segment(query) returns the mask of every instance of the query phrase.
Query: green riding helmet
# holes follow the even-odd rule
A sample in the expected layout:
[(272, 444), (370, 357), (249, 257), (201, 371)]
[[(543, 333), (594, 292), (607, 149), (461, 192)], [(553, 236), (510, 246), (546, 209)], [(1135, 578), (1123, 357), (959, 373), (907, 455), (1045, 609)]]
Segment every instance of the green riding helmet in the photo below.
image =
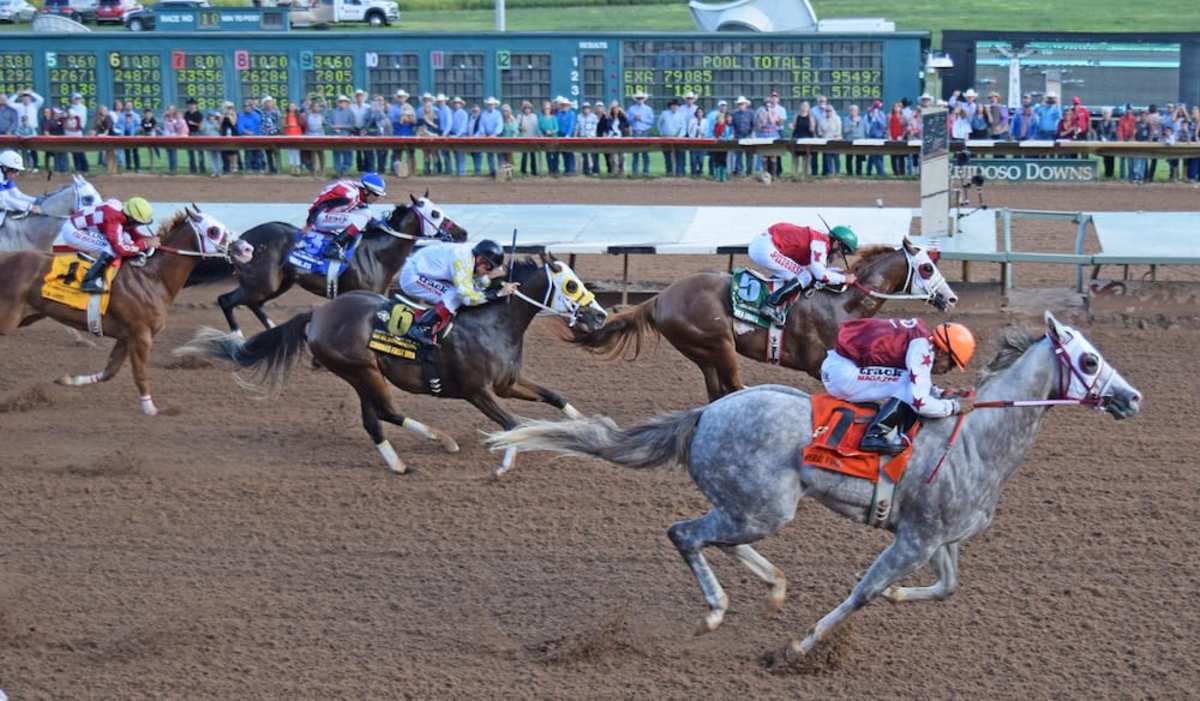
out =
[(856, 252), (858, 245), (858, 241), (857, 236), (851, 227), (840, 225), (833, 228), (830, 232), (831, 238), (840, 242), (844, 246), (848, 253), (852, 254)]

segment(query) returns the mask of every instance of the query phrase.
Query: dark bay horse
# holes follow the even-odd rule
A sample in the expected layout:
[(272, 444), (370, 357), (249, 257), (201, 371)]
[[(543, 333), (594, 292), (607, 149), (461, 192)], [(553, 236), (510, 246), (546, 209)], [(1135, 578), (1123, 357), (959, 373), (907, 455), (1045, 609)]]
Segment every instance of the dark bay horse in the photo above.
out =
[[(724, 273), (700, 273), (677, 280), (652, 299), (613, 315), (603, 327), (589, 334), (575, 336), (571, 341), (616, 358), (632, 348), (629, 359), (636, 358), (651, 331), (664, 337), (702, 370), (710, 401), (742, 388), (737, 354), (765, 362), (767, 357), (768, 331), (734, 319), (729, 295), (732, 276)], [(942, 311), (955, 304), (958, 299), (937, 267), (934, 255), (905, 239), (899, 248), (875, 247), (864, 249), (852, 269), (860, 283), (839, 294), (823, 291), (800, 297), (790, 310), (783, 333), (779, 363), (785, 367), (801, 370), (818, 379), (827, 348), (835, 346), (837, 330), (844, 320), (875, 315), (885, 299), (877, 295), (908, 296), (924, 299)]]
[[(245, 340), (237, 335), (204, 328), (191, 343), (175, 352), (230, 359), (240, 366), (258, 371), (257, 386), (280, 387), (306, 346), (321, 365), (352, 385), (360, 398), (363, 425), (392, 472), (403, 473), (406, 469), (382, 431), (380, 420), (398, 425), (431, 440), (441, 441), (448, 451), (457, 451), (457, 445), (447, 436), (395, 411), (388, 382), (409, 393), (431, 394), (420, 365), (368, 349), (374, 318), (388, 299), (376, 293), (359, 291), (341, 295), (311, 312), (298, 315), (282, 325)], [(442, 390), (436, 396), (465, 399), (506, 430), (517, 425), (516, 419), (498, 404), (497, 397), (548, 403), (573, 418), (581, 415), (558, 394), (521, 376), (524, 334), (539, 311), (565, 318), (572, 329), (587, 333), (603, 325), (607, 313), (565, 262), (544, 258), (513, 261), (512, 280), (520, 284), (515, 297), (461, 309), (455, 319), (453, 331), (440, 342), (438, 364)], [(495, 474), (502, 475), (512, 467), (516, 450), (507, 452)]]
[[(118, 373), (128, 355), (131, 361), (135, 383), (139, 389), (142, 414), (153, 415), (158, 412), (151, 398), (148, 361), (154, 336), (165, 327), (168, 307), (183, 286), (193, 268), (201, 258), (228, 257), (244, 262), (251, 259), (254, 249), (214, 218), (198, 210), (186, 209), (163, 223), (159, 231), (160, 246), (141, 268), (126, 262), (115, 278), (108, 309), (102, 318), (104, 335), (117, 339), (103, 371), (92, 375), (66, 376), (58, 380), (59, 384), (78, 386), (108, 381)], [(0, 336), (48, 317), (70, 327), (87, 330), (87, 313), (42, 297), (42, 286), (54, 257), (36, 250), (0, 255)]]
[[(946, 599), (958, 589), (958, 545), (989, 527), (1005, 485), (1024, 461), (1051, 404), (1072, 403), (1105, 411), (1118, 420), (1133, 417), (1140, 412), (1142, 397), (1100, 354), (1080, 332), (1058, 322), (1047, 311), (1043, 333), (1008, 332), (995, 359), (984, 369), (977, 390), (977, 407), (1027, 404), (1022, 408), (978, 409), (962, 418), (960, 440), (950, 444), (958, 418), (928, 420), (916, 439), (909, 466), (897, 489), (894, 508), (884, 527), (894, 534), (894, 541), (886, 547), (839, 606), (819, 620), (802, 640), (795, 640), (774, 661), (805, 654), (849, 616), (881, 596), (895, 603)], [(835, 512), (861, 524), (869, 521), (874, 489), (872, 482), (801, 463), (802, 450), (813, 438), (810, 395), (786, 386), (764, 385), (736, 392), (705, 406), (661, 416), (623, 430), (605, 417), (563, 422), (537, 421), (488, 439), (495, 448), (552, 451), (595, 456), (625, 467), (641, 469), (670, 464), (683, 465), (712, 506), (706, 515), (673, 523), (667, 534), (696, 577), (709, 607), (701, 631), (712, 631), (722, 623), (729, 600), (703, 554), (709, 545), (722, 549), (770, 586), (770, 603), (782, 606), (787, 584), (783, 573), (751, 545), (773, 534), (794, 518), (800, 498), (812, 497)], [(928, 563), (938, 578), (931, 586), (899, 586), (900, 580)], [(1105, 455), (1079, 456), (1081, 460), (1105, 461)]]
[[(410, 195), (412, 206), (396, 205), (387, 219), (387, 228), (375, 227), (367, 229), (338, 282), (339, 292), (366, 290), (385, 293), (418, 240), (465, 241), (468, 233), (448, 218), (425, 194), (421, 199)], [(246, 305), (266, 328), (275, 326), (262, 308), (263, 304), (284, 294), (295, 284), (315, 294), (326, 296), (326, 277), (297, 269), (287, 261), (300, 230), (285, 222), (272, 222), (253, 227), (242, 235), (241, 239), (254, 246), (255, 254), (250, 263), (236, 266), (237, 288), (219, 297), (218, 301), (232, 332), (241, 333), (233, 311), (237, 306)]]

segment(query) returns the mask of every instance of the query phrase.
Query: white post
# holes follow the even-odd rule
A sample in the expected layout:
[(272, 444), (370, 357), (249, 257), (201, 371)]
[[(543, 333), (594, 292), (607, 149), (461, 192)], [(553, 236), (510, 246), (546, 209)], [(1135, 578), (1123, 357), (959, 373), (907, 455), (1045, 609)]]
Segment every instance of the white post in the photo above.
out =
[(502, 32), (506, 31), (505, 0), (495, 0), (495, 31)]
[(921, 234), (927, 236), (953, 235), (949, 213), (949, 135), (947, 131), (947, 109), (936, 108), (922, 113), (923, 127), (923, 141), (920, 158), (921, 216)]

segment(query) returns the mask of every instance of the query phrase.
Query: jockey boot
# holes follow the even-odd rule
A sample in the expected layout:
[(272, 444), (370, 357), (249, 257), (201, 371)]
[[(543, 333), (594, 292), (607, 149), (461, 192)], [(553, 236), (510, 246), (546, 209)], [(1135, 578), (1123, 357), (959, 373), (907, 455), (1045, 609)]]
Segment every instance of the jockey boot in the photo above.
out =
[(437, 345), (439, 340), (438, 335), (449, 323), (451, 315), (448, 309), (443, 304), (439, 303), (428, 309), (415, 319), (409, 331), (408, 336), (421, 342), (431, 345)]
[(916, 412), (906, 403), (894, 397), (883, 404), (870, 423), (859, 445), (860, 450), (891, 455), (895, 455), (903, 451), (908, 443), (906, 435), (917, 420)]
[(106, 291), (105, 287), (104, 274), (107, 268), (116, 258), (112, 255), (105, 253), (99, 255), (82, 280), (80, 284), (80, 291), (89, 294), (100, 294)]
[(766, 308), (764, 310), (767, 315), (777, 324), (781, 326), (786, 322), (786, 308), (782, 304), (783, 299), (801, 286), (801, 281), (797, 278), (793, 278), (783, 284), (773, 292), (769, 294), (765, 301)]
[(345, 251), (351, 240), (351, 237), (348, 231), (344, 230), (333, 237), (330, 242), (325, 251), (325, 258), (333, 260), (345, 260)]

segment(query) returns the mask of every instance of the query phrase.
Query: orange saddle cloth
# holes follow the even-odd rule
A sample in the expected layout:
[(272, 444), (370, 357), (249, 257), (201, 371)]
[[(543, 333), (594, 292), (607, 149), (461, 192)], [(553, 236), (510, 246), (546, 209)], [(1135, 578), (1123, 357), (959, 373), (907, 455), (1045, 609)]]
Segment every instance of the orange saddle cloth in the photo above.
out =
[[(823, 393), (811, 397), (813, 432), (812, 441), (802, 452), (802, 463), (878, 483), (881, 459), (888, 457), (880, 454), (860, 451), (858, 446), (876, 410), (874, 406), (853, 404)], [(912, 443), (920, 427), (920, 422), (916, 422), (908, 434), (909, 444), (904, 451), (888, 460), (882, 468), (893, 483), (898, 483), (906, 468), (912, 453)]]

